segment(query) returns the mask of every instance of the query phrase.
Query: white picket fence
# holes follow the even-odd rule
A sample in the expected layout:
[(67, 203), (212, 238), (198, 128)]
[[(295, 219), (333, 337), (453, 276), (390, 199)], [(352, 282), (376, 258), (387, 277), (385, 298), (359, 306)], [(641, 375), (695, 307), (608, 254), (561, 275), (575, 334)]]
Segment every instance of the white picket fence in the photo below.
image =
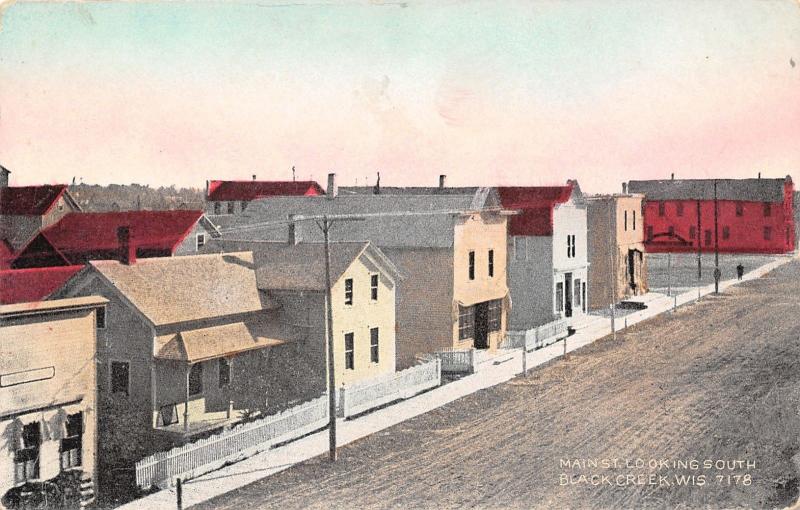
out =
[(146, 489), (154, 485), (163, 488), (174, 484), (177, 478), (192, 478), (219, 468), (226, 463), (244, 458), (271, 447), (272, 445), (294, 439), (324, 427), (329, 422), (328, 403), (327, 397), (323, 396), (279, 413), (251, 422), (242, 424), (213, 436), (164, 452), (160, 452), (145, 458), (136, 463), (136, 482), (139, 487)]
[(434, 353), (441, 363), (441, 371), (451, 373), (455, 372), (460, 373), (476, 373), (478, 361), (475, 349), (471, 348), (467, 349), (462, 349), (451, 348)]
[(568, 327), (566, 319), (560, 319), (529, 330), (523, 331), (511, 331), (507, 332), (506, 339), (503, 345), (506, 348), (524, 348), (526, 352), (544, 347), (553, 343), (568, 335)]
[(440, 385), (442, 366), (439, 358), (403, 370), (374, 379), (345, 386), (340, 389), (340, 414), (345, 418), (356, 415), (397, 400), (409, 398), (423, 391)]

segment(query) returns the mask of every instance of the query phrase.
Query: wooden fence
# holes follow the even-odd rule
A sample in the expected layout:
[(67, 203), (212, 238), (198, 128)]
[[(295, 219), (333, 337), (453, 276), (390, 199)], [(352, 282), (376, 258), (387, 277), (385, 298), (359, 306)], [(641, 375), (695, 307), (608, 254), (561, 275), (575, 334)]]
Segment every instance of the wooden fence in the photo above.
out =
[(371, 380), (342, 387), (340, 391), (340, 412), (345, 418), (356, 415), (396, 400), (409, 398), (423, 391), (440, 385), (442, 366), (439, 358), (407, 369)]
[(475, 349), (471, 348), (467, 349), (460, 349), (451, 348), (434, 353), (441, 362), (441, 371), (450, 373), (454, 372), (463, 373), (475, 373), (477, 369), (478, 359), (477, 360)]
[(544, 347), (553, 343), (568, 335), (567, 319), (560, 319), (526, 331), (508, 331), (503, 347), (508, 348), (524, 348), (526, 352)]
[(160, 452), (136, 462), (136, 484), (144, 490), (155, 485), (162, 488), (172, 485), (177, 478), (192, 478), (219, 468), (226, 463), (244, 458), (271, 447), (272, 445), (294, 439), (324, 427), (329, 421), (327, 396), (323, 396), (274, 415), (268, 416), (255, 421), (242, 424), (216, 435), (164, 452)]

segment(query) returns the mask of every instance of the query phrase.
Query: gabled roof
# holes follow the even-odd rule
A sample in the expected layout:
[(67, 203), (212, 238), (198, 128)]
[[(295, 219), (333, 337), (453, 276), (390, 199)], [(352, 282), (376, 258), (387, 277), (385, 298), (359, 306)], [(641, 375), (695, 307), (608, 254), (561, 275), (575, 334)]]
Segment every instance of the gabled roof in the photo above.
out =
[(69, 213), (55, 224), (43, 230), (41, 234), (54, 248), (70, 261), (84, 258), (85, 254), (114, 250), (120, 247), (117, 234), (118, 227), (128, 226), (131, 230), (131, 242), (140, 250), (148, 250), (172, 253), (191, 231), (195, 225), (203, 216), (203, 211), (181, 210), (169, 211), (134, 211), (91, 213)]
[(511, 217), (509, 223), (509, 235), (530, 236), (549, 236), (553, 234), (553, 211), (556, 206), (566, 202), (573, 197), (573, 191), (579, 189), (574, 181), (571, 181), (565, 186), (508, 187), (498, 187), (497, 191), (503, 208), (519, 210), (520, 214)]
[(314, 181), (231, 181), (211, 180), (208, 186), (207, 201), (248, 201), (277, 196), (308, 196), (323, 195), (325, 192), (321, 186)]
[(364, 195), (387, 196), (397, 195), (410, 196), (444, 196), (453, 195), (470, 196), (474, 198), (470, 206), (473, 209), (478, 209), (490, 207), (498, 207), (500, 204), (495, 188), (489, 187), (397, 187), (380, 187), (379, 192), (377, 194), (374, 186), (360, 186), (344, 187), (340, 186), (338, 189), (341, 195)]
[(10, 304), (26, 302), (42, 301), (58, 290), (85, 266), (62, 266), (57, 267), (5, 270), (0, 271), (0, 304)]
[(155, 326), (215, 318), (258, 311), (270, 307), (271, 303), (263, 302), (257, 287), (252, 253), (217, 254), (139, 259), (135, 264), (127, 265), (114, 261), (90, 261), (91, 267), (116, 289)]
[[(226, 249), (243, 249), (252, 250), (255, 262), (258, 285), (261, 290), (311, 290), (320, 291), (326, 289), (325, 272), (325, 252), (323, 243), (307, 243), (291, 244), (282, 242), (235, 241), (224, 241), (220, 244)], [(365, 253), (393, 282), (403, 278), (395, 265), (376, 247), (366, 240), (357, 242), (330, 242), (331, 268), (331, 280), (334, 285), (352, 264)]]
[(8, 269), (15, 256), (14, 250), (10, 243), (5, 239), (0, 239), (0, 270), (4, 269)]
[(655, 180), (633, 180), (628, 182), (628, 191), (632, 193), (640, 193), (645, 194), (647, 200), (714, 200), (714, 183), (717, 182), (717, 199), (722, 200), (765, 202), (784, 202), (785, 184), (792, 183), (791, 176), (785, 178), (771, 179), (764, 178), (746, 179), (677, 179)]
[(39, 186), (9, 187), (4, 187), (0, 188), (0, 215), (23, 215), (40, 216), (46, 214), (53, 206), (61, 196), (65, 194), (67, 187), (66, 185), (41, 185)]

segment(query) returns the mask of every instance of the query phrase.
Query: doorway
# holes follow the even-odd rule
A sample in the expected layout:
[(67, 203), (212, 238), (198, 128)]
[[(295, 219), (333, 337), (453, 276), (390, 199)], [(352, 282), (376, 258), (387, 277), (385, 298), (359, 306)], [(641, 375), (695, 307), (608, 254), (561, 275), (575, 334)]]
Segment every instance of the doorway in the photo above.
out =
[(489, 345), (488, 338), (488, 302), (475, 304), (475, 323), (474, 346), (477, 349), (488, 349)]
[(633, 290), (635, 295), (636, 288), (635, 269), (635, 257), (636, 251), (630, 248), (628, 252), (627, 263), (629, 287)]
[(565, 298), (565, 317), (572, 317), (573, 307), (573, 296), (572, 289), (573, 285), (572, 274), (572, 272), (565, 273), (565, 290), (564, 294)]

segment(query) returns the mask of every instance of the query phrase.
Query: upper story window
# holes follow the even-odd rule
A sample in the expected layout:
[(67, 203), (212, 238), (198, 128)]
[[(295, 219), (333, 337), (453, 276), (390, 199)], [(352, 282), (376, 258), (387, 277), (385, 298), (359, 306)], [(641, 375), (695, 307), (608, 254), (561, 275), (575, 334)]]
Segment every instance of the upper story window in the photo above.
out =
[(189, 371), (188, 382), (188, 392), (190, 396), (201, 394), (203, 391), (203, 366), (200, 362), (192, 365)]
[(735, 206), (735, 210), (736, 210), (735, 214), (740, 217), (743, 216), (743, 204), (739, 202), (737, 202)]
[(488, 252), (488, 276), (493, 278), (494, 274), (494, 251), (495, 250), (491, 249)]
[(575, 235), (567, 235), (567, 258), (574, 258), (576, 254), (576, 240)]
[(206, 238), (204, 233), (198, 233), (196, 237), (196, 249), (199, 250), (206, 244)]
[(475, 251), (470, 251), (468, 255), (468, 274), (469, 280), (475, 280)]
[(95, 317), (96, 321), (96, 329), (106, 329), (106, 306), (101, 306), (96, 309), (96, 313)]
[(632, 230), (635, 231), (636, 229), (636, 212), (634, 209), (632, 212)]
[(376, 274), (372, 274), (370, 277), (370, 297), (372, 301), (377, 301), (378, 299), (379, 276)]
[(349, 278), (345, 280), (345, 305), (353, 305), (353, 278)]
[(221, 207), (222, 207), (220, 202), (214, 202), (214, 214), (217, 215), (221, 214)]
[(627, 231), (628, 229), (628, 213), (626, 209), (624, 212), (624, 230)]
[(658, 215), (663, 217), (665, 214), (665, 202), (662, 201), (658, 203)]
[(513, 236), (514, 248), (514, 255), (515, 259), (520, 261), (527, 260), (527, 237)]
[(129, 395), (129, 378), (130, 370), (129, 363), (122, 361), (111, 361), (111, 394), (122, 393), (126, 395)]
[(771, 216), (771, 203), (765, 202), (763, 205), (763, 217), (767, 217)]
[(677, 216), (683, 216), (684, 209), (684, 205), (682, 202), (678, 202), (676, 205), (676, 212)]
[(350, 370), (354, 370), (354, 333), (350, 332), (345, 334), (344, 338), (345, 342), (345, 368)]
[(230, 200), (227, 204), (227, 213), (230, 214), (234, 214), (235, 210), (235, 202), (231, 201)]

